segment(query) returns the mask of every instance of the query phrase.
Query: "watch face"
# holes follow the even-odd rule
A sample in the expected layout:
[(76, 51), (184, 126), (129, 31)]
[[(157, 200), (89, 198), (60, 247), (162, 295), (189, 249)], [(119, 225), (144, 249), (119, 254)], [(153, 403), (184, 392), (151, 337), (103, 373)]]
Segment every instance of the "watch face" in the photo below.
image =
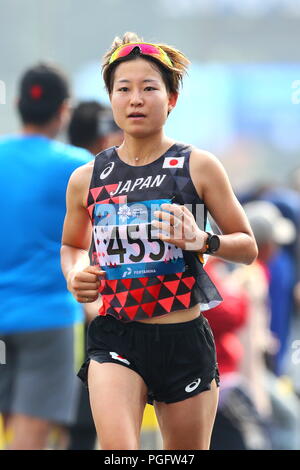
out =
[(220, 245), (220, 240), (218, 236), (216, 235), (212, 235), (209, 241), (209, 249), (212, 253), (213, 252), (217, 251)]

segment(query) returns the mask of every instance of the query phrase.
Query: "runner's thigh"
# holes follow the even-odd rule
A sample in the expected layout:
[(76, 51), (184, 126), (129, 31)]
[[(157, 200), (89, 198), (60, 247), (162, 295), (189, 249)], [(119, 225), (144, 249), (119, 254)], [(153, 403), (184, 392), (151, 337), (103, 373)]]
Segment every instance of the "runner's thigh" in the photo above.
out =
[(92, 359), (90, 362), (88, 374), (88, 382), (91, 406), (94, 419), (101, 447), (103, 449), (113, 448), (118, 449), (130, 449), (138, 447), (139, 437), (143, 414), (147, 398), (147, 388), (142, 378), (134, 371), (122, 365), (110, 363), (100, 363)]

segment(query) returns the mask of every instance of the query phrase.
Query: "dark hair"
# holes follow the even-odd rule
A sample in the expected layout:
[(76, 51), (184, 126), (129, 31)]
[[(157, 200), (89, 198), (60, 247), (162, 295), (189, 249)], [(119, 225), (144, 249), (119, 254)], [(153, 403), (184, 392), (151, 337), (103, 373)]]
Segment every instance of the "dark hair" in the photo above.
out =
[(136, 33), (128, 32), (124, 34), (122, 40), (118, 37), (115, 38), (111, 47), (104, 57), (102, 67), (103, 77), (107, 91), (111, 94), (113, 85), (115, 69), (122, 62), (135, 59), (140, 57), (153, 63), (157, 66), (161, 74), (167, 89), (169, 92), (178, 93), (184, 75), (187, 71), (188, 64), (191, 62), (178, 50), (166, 44), (155, 44), (166, 52), (172, 63), (172, 67), (169, 67), (163, 64), (158, 60), (153, 57), (146, 55), (140, 55), (138, 49), (133, 50), (130, 55), (117, 60), (111, 64), (108, 63), (112, 55), (117, 48), (124, 44), (143, 42), (143, 39), (139, 37)]
[(38, 125), (43, 125), (50, 121), (56, 114), (64, 100), (69, 97), (69, 89), (67, 80), (61, 71), (52, 65), (40, 64), (27, 70), (21, 78), (19, 88), (19, 96), (18, 109), (24, 124), (30, 123)]
[(73, 112), (68, 129), (69, 140), (71, 144), (80, 147), (87, 148), (94, 143), (96, 139), (104, 137), (113, 132), (119, 130), (113, 119), (111, 109), (100, 104), (96, 101), (88, 101), (79, 103)]

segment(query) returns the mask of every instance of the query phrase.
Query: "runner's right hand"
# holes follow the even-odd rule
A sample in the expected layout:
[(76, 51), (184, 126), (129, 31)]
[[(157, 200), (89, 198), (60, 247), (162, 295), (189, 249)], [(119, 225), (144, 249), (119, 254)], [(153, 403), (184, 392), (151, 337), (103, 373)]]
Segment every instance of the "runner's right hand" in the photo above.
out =
[(86, 268), (80, 271), (72, 270), (69, 273), (67, 279), (67, 285), (68, 289), (73, 295), (76, 300), (81, 303), (89, 303), (93, 302), (97, 299), (99, 294), (98, 290), (100, 285), (100, 281), (99, 276), (104, 277), (106, 271), (102, 271), (99, 267), (95, 266), (87, 266)]

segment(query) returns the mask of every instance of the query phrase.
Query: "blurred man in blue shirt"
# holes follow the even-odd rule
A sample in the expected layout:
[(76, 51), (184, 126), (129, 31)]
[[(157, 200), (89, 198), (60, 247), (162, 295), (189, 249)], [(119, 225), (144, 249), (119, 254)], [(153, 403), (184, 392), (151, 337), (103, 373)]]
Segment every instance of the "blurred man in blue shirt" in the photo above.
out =
[(0, 338), (6, 346), (6, 364), (0, 364), (0, 412), (5, 418), (5, 423), (12, 431), (11, 449), (41, 449), (45, 447), (52, 423), (69, 424), (73, 420), (76, 407), (76, 393), (77, 379), (74, 372), (73, 341), (75, 323), (82, 321), (82, 309), (67, 290), (60, 266), (60, 250), (61, 234), (65, 210), (65, 195), (67, 183), (72, 172), (79, 166), (88, 162), (92, 157), (87, 151), (57, 142), (54, 138), (68, 122), (69, 110), (68, 98), (69, 94), (67, 81), (60, 71), (51, 66), (41, 64), (26, 71), (20, 82), (18, 108), (22, 123), (22, 132), (18, 135), (0, 138), (0, 179), (1, 229), (0, 236), (1, 251), (0, 264)]

